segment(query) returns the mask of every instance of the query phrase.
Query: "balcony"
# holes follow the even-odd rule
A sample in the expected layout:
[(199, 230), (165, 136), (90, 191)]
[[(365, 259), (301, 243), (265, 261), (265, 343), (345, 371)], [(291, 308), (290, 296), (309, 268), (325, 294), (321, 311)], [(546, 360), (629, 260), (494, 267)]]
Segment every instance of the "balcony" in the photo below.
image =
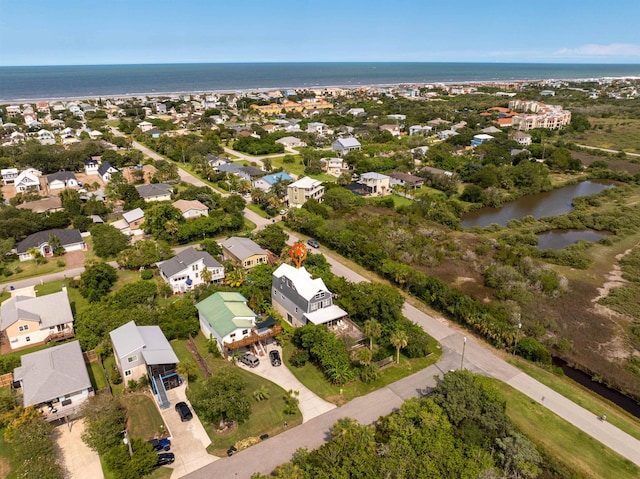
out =
[(244, 347), (252, 345), (260, 341), (279, 335), (282, 331), (281, 325), (275, 324), (270, 329), (264, 330), (259, 334), (254, 330), (252, 330), (250, 335), (236, 341), (229, 343), (224, 343), (224, 348), (231, 350), (235, 350)]
[(65, 340), (71, 338), (75, 337), (74, 329), (66, 329), (60, 332), (53, 333), (46, 337), (43, 342), (47, 344), (52, 341), (57, 342)]

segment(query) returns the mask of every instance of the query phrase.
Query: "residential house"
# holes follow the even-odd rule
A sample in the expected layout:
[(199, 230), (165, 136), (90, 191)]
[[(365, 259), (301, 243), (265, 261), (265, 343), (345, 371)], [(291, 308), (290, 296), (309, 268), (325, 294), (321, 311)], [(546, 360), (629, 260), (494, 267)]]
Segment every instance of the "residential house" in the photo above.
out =
[(361, 146), (360, 142), (356, 139), (352, 137), (346, 138), (340, 138), (332, 143), (332, 150), (336, 152), (339, 156), (343, 156), (352, 151), (360, 150)]
[(17, 209), (21, 209), (28, 210), (32, 211), (36, 213), (50, 213), (64, 210), (60, 196), (50, 196), (50, 197), (34, 201), (26, 202), (16, 206)]
[(3, 182), (4, 185), (13, 184), (15, 180), (18, 176), (20, 171), (16, 168), (7, 168), (5, 169), (1, 169), (0, 172)]
[(173, 206), (181, 211), (182, 215), (185, 219), (189, 219), (204, 216), (208, 216), (209, 208), (198, 200), (178, 200), (171, 205)]
[(346, 114), (351, 115), (355, 117), (363, 117), (367, 115), (365, 110), (362, 108), (350, 108), (346, 113)]
[(438, 133), (438, 138), (441, 140), (445, 140), (449, 138), (450, 137), (455, 136), (459, 134), (455, 130), (449, 129), (447, 130), (443, 130), (439, 132)]
[(25, 261), (34, 259), (30, 251), (35, 248), (43, 256), (53, 256), (53, 249), (49, 243), (51, 237), (57, 238), (65, 252), (82, 250), (86, 249), (86, 245), (78, 229), (51, 229), (34, 233), (28, 236), (17, 244), (16, 248), (20, 261)]
[(15, 368), (13, 373), (14, 383), (19, 385), (22, 395), (22, 402), (24, 407), (34, 406), (41, 410), (46, 421), (52, 421), (63, 418), (69, 419), (79, 414), (82, 403), (94, 394), (90, 379), (78, 340), (20, 356), (21, 366)]
[(220, 243), (224, 259), (243, 266), (246, 271), (260, 264), (266, 264), (268, 261), (268, 253), (257, 244), (248, 238), (236, 237), (230, 237)]
[(241, 166), (236, 175), (244, 180), (251, 181), (251, 182), (260, 177), (265, 175), (266, 172), (258, 168), (250, 166)]
[(296, 268), (287, 264), (281, 264), (272, 274), (272, 303), (275, 308), (289, 324), (298, 327), (308, 324), (325, 324), (330, 325), (346, 318), (347, 313), (338, 306), (333, 304), (332, 295), (321, 278), (313, 279), (311, 275), (304, 267)]
[(431, 120), (427, 122), (427, 125), (432, 127), (433, 128), (437, 128), (451, 123), (450, 121), (444, 120), (440, 118), (436, 118), (438, 119)]
[(78, 180), (73, 172), (65, 171), (60, 171), (46, 176), (47, 184), (49, 190), (62, 189), (73, 187), (78, 187)]
[(400, 133), (400, 126), (396, 124), (387, 124), (383, 125), (379, 125), (379, 130), (382, 132), (388, 132), (394, 137), (398, 138), (401, 136)]
[(145, 220), (144, 211), (140, 208), (136, 208), (136, 209), (123, 213), (123, 218), (112, 223), (111, 226), (117, 229), (124, 234), (128, 236), (138, 236), (143, 234), (141, 227)]
[(216, 164), (212, 165), (215, 173), (222, 173), (227, 174), (236, 175), (241, 171), (242, 165), (235, 163), (233, 163), (228, 160), (224, 162), (220, 161), (216, 161)]
[(391, 114), (387, 115), (387, 118), (391, 120), (394, 120), (400, 123), (404, 123), (406, 120), (406, 115), (402, 114)]
[(474, 147), (478, 146), (493, 139), (494, 139), (494, 137), (490, 135), (486, 134), (478, 134), (473, 136), (473, 138), (471, 142), (471, 146)]
[(372, 195), (383, 196), (390, 193), (390, 177), (386, 175), (375, 172), (367, 172), (360, 175), (358, 182), (366, 187), (368, 192)]
[(181, 381), (176, 371), (176, 367), (179, 360), (159, 326), (137, 326), (133, 320), (109, 333), (111, 339), (116, 365), (125, 383), (132, 380), (138, 380), (146, 375), (161, 408), (165, 409), (171, 406), (166, 391), (180, 385)]
[(256, 315), (247, 305), (247, 299), (238, 292), (217, 292), (196, 304), (199, 314), (200, 329), (206, 338), (214, 339), (218, 348), (226, 357), (229, 349), (235, 349), (233, 342), (242, 344), (243, 340), (247, 340), (247, 345), (254, 344), (251, 342), (253, 330), (256, 326)]
[(65, 286), (63, 290), (59, 292), (37, 297), (21, 295), (19, 290), (15, 296), (4, 301), (0, 307), (1, 322), (0, 329), (7, 338), (12, 350), (44, 343), (54, 340), (61, 340), (74, 336), (74, 319)]
[(424, 179), (420, 177), (408, 173), (400, 172), (393, 172), (388, 175), (390, 179), (389, 181), (391, 187), (397, 186), (408, 189), (415, 189), (420, 187), (424, 185)]
[(148, 184), (136, 186), (136, 188), (141, 198), (143, 198), (145, 202), (158, 201), (170, 201), (173, 189), (171, 185), (164, 183), (158, 183), (156, 184), (152, 183)]
[(503, 131), (494, 126), (490, 126), (481, 130), (481, 133), (490, 134), (502, 133), (501, 132)]
[(532, 141), (532, 136), (528, 134), (521, 131), (517, 131), (512, 135), (512, 139), (518, 143), (523, 146), (526, 146), (531, 145)]
[(209, 165), (214, 168), (218, 166), (230, 163), (232, 161), (226, 158), (221, 158), (214, 155), (208, 155), (206, 158)]
[(311, 133), (321, 135), (325, 135), (330, 133), (329, 127), (325, 124), (320, 122), (311, 122), (307, 124), (307, 133)]
[(301, 207), (308, 199), (314, 199), (321, 203), (324, 192), (324, 187), (321, 181), (306, 176), (288, 185), (287, 192), (288, 190), (288, 200), (290, 206)]
[(98, 173), (101, 178), (105, 184), (110, 182), (113, 174), (120, 171), (109, 163), (110, 162), (104, 161), (106, 162), (102, 162), (98, 169)]
[(287, 184), (293, 181), (293, 178), (286, 172), (282, 171), (274, 174), (264, 176), (253, 181), (252, 186), (267, 192), (271, 191), (271, 189), (275, 184), (279, 182), (283, 182)]
[(51, 145), (55, 144), (55, 138), (52, 132), (43, 129), (43, 130), (38, 131), (37, 136), (38, 141), (43, 145)]
[(322, 158), (320, 162), (322, 170), (328, 174), (333, 176), (338, 177), (344, 173), (350, 172), (351, 170), (348, 164), (341, 158)]
[(433, 129), (433, 127), (429, 126), (415, 125), (413, 125), (409, 127), (409, 135), (412, 136), (425, 136), (429, 134)]
[(141, 130), (142, 133), (144, 133), (152, 129), (154, 126), (153, 124), (147, 121), (143, 121), (139, 123), (138, 123), (137, 127)]
[(41, 190), (40, 180), (41, 172), (32, 168), (23, 171), (15, 178), (14, 183), (15, 188), (18, 193), (24, 192), (39, 191)]
[(83, 161), (84, 165), (85, 174), (88, 175), (97, 175), (100, 173), (98, 172), (100, 165), (100, 157), (91, 157), (90, 159), (86, 160)]
[(205, 282), (202, 277), (202, 273), (206, 268), (211, 274), (211, 278), (210, 282), (214, 282), (218, 283), (224, 281), (224, 267), (206, 251), (198, 251), (191, 247), (182, 251), (172, 258), (162, 262), (157, 263), (161, 277), (171, 286), (173, 293), (184, 293)]
[(303, 141), (298, 138), (292, 136), (288, 136), (279, 139), (274, 142), (285, 146), (285, 148), (297, 148), (307, 146), (306, 142)]
[(103, 135), (102, 132), (101, 132), (97, 130), (90, 130), (88, 133), (90, 139), (95, 141), (100, 139)]

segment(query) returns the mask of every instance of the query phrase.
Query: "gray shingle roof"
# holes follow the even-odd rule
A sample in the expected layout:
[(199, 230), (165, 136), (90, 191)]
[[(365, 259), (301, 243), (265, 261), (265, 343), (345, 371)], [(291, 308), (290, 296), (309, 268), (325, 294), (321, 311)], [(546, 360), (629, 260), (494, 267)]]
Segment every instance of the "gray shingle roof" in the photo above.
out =
[(110, 332), (110, 336), (115, 352), (119, 358), (124, 358), (137, 351), (141, 351), (147, 365), (154, 364), (175, 364), (179, 361), (170, 345), (159, 326), (136, 326), (135, 321), (130, 322)]
[(99, 175), (103, 176), (104, 174), (108, 172), (110, 168), (112, 168), (117, 171), (117, 168), (113, 167), (110, 163), (105, 161), (99, 166), (98, 171)]
[(249, 238), (235, 237), (231, 237), (220, 243), (222, 247), (229, 251), (234, 256), (240, 260), (247, 258), (254, 255), (265, 255), (268, 253)]
[(163, 183), (159, 183), (155, 184), (150, 184), (142, 185), (135, 187), (142, 198), (149, 198), (166, 195), (172, 193), (172, 186), (168, 184)]
[(58, 172), (48, 175), (47, 176), (47, 182), (50, 183), (56, 180), (59, 180), (64, 182), (69, 180), (71, 179), (76, 180), (76, 176), (73, 172), (65, 171), (58, 171)]
[(73, 322), (73, 316), (66, 290), (60, 292), (38, 297), (17, 296), (8, 300), (4, 301), (0, 307), (0, 314), (1, 318), (0, 327), (2, 331), (20, 319), (26, 319), (40, 321), (40, 329), (45, 329), (50, 327), (67, 323)]
[(45, 402), (79, 391), (90, 388), (91, 384), (78, 340), (69, 343), (35, 352), (30, 354), (26, 354), (21, 357), (21, 366), (14, 370), (14, 379), (22, 381), (22, 387), (24, 406), (35, 405)]
[(166, 277), (170, 277), (188, 268), (193, 264), (202, 259), (208, 268), (219, 268), (223, 266), (206, 251), (198, 251), (191, 247), (182, 251), (172, 258), (166, 261), (158, 263), (158, 267)]
[(41, 231), (28, 236), (23, 240), (17, 244), (16, 249), (19, 254), (27, 252), (30, 248), (39, 247), (45, 243), (48, 243), (50, 235), (57, 237), (60, 241), (62, 246), (78, 243), (82, 243), (84, 241), (78, 229), (53, 229), (51, 230)]

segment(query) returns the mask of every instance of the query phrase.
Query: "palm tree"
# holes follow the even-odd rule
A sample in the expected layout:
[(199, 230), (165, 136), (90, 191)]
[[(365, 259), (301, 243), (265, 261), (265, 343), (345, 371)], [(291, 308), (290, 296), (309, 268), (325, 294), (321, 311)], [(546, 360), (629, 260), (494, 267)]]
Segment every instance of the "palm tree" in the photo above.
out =
[(395, 348), (396, 346), (397, 357), (396, 361), (399, 365), (399, 356), (400, 350), (406, 347), (408, 343), (408, 338), (407, 333), (403, 330), (397, 330), (390, 336), (390, 341)]
[(206, 268), (202, 270), (201, 274), (201, 278), (205, 284), (209, 284), (211, 282), (212, 278), (212, 272), (208, 269)]
[(238, 287), (242, 285), (245, 279), (244, 269), (238, 267), (234, 269), (227, 272), (225, 279), (226, 284), (232, 287)]
[(270, 392), (266, 385), (262, 385), (261, 387), (253, 392), (253, 396), (256, 401), (261, 401), (269, 398), (270, 396)]
[(381, 326), (379, 322), (374, 318), (365, 321), (363, 328), (363, 332), (370, 340), (370, 350), (373, 351), (373, 337), (378, 338), (381, 334)]
[(178, 365), (176, 371), (187, 380), (187, 386), (188, 388), (188, 383), (191, 378), (196, 374), (197, 370), (197, 366), (194, 361), (187, 360), (185, 361), (181, 361)]
[(366, 348), (359, 348), (355, 353), (354, 355), (357, 362), (364, 366), (368, 366), (371, 363), (373, 355), (372, 351)]

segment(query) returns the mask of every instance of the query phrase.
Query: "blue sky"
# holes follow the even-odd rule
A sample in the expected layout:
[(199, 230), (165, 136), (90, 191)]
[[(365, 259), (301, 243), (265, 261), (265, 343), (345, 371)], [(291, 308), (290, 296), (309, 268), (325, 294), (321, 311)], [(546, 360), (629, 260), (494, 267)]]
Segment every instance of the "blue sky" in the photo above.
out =
[(146, 63), (328, 61), (525, 62), (576, 63), (640, 63), (640, 0), (566, 0), (523, 2), (496, 0), (489, 2), (468, 1), (398, 0), (315, 0), (234, 0), (101, 0), (0, 0), (0, 66)]

